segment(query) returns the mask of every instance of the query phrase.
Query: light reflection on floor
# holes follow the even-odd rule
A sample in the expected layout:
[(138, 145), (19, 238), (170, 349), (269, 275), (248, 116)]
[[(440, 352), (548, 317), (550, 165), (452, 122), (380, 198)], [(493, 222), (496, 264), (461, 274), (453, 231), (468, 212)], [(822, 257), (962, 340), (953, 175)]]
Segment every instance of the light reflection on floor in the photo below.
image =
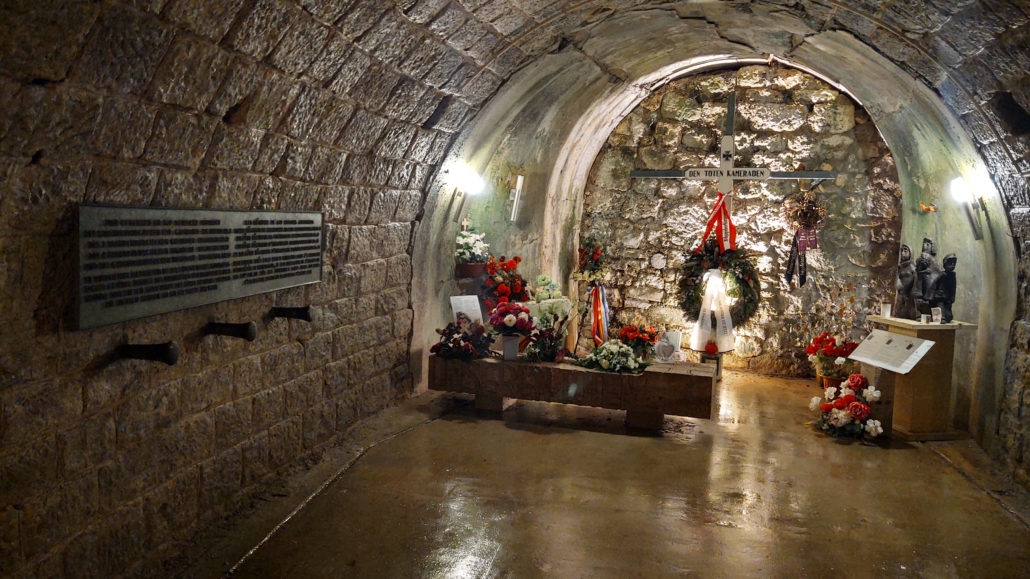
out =
[(393, 578), (474, 579), (485, 578), (831, 577), (1025, 577), (1030, 564), (1030, 532), (987, 496), (925, 447), (902, 444), (887, 445), (841, 444), (810, 429), (807, 402), (816, 390), (808, 383), (728, 372), (717, 393), (716, 421), (668, 418), (659, 437), (629, 433), (621, 426), (622, 413), (534, 403), (519, 403), (500, 420), (468, 410), (457, 412), (376, 447), (244, 564), (234, 578)]

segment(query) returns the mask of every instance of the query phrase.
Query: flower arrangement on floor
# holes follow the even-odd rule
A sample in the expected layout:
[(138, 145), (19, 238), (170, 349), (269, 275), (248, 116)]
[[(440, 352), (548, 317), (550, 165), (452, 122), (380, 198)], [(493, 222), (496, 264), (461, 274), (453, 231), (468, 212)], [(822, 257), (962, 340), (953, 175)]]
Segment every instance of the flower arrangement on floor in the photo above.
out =
[(620, 373), (624, 372), (633, 373), (640, 373), (650, 364), (638, 358), (629, 346), (618, 340), (609, 340), (594, 349), (577, 363), (581, 366), (597, 370)]
[(430, 347), (430, 352), (442, 358), (468, 360), (488, 357), (490, 353), (490, 348), (494, 341), (493, 337), (487, 333), (486, 328), (479, 324), (464, 328), (450, 322), (446, 328), (435, 330), (441, 337), (439, 342)]
[(626, 326), (621, 329), (618, 336), (618, 340), (630, 347), (638, 358), (643, 359), (648, 359), (654, 356), (655, 346), (658, 340), (658, 335), (653, 326)]
[(831, 336), (829, 332), (825, 332), (814, 337), (812, 341), (806, 348), (806, 352), (809, 356), (809, 360), (817, 369), (821, 375), (832, 380), (843, 380), (853, 373), (855, 369), (855, 363), (847, 359), (854, 351), (858, 347), (857, 343), (851, 342)]
[(526, 356), (530, 361), (559, 362), (564, 361), (566, 354), (565, 343), (568, 333), (568, 327), (571, 320), (571, 312), (562, 315), (553, 311), (544, 311), (539, 317), (539, 324), (529, 337), (530, 344), (526, 349)]
[(560, 289), (560, 284), (552, 280), (550, 276), (546, 274), (542, 274), (537, 276), (535, 280), (536, 286), (534, 290), (534, 299), (538, 302), (549, 299), (557, 299), (562, 297), (563, 295)]
[(577, 270), (573, 275), (574, 279), (581, 281), (593, 282), (603, 279), (608, 274), (607, 261), (607, 256), (604, 251), (604, 243), (597, 235), (589, 235), (582, 241), (578, 251), (578, 261)]
[(870, 419), (871, 404), (879, 401), (882, 393), (871, 386), (866, 378), (859, 374), (852, 374), (838, 387), (827, 387), (824, 394), (825, 403), (821, 397), (812, 397), (809, 408), (820, 412), (820, 416), (813, 425), (833, 436), (858, 438), (863, 436), (873, 438), (883, 433), (883, 429), (879, 420)]
[(536, 328), (528, 308), (517, 303), (504, 302), (496, 305), (489, 315), (489, 323), (493, 331), (503, 336), (527, 336)]
[(483, 287), (486, 292), (485, 301), (488, 308), (493, 308), (499, 304), (510, 302), (524, 302), (529, 300), (528, 285), (522, 276), (517, 271), (518, 264), (523, 260), (517, 255), (508, 260), (504, 255), (497, 259), (492, 255), (486, 265), (487, 278)]
[(747, 250), (727, 251), (720, 254), (717, 239), (711, 238), (703, 244), (700, 252), (689, 254), (683, 266), (683, 275), (680, 281), (680, 300), (683, 311), (688, 321), (696, 319), (701, 310), (704, 293), (704, 276), (711, 269), (721, 269), (724, 273), (723, 278), (726, 284), (726, 295), (735, 300), (729, 308), (733, 326), (740, 327), (753, 317), (757, 312), (761, 293), (761, 287), (754, 255)]

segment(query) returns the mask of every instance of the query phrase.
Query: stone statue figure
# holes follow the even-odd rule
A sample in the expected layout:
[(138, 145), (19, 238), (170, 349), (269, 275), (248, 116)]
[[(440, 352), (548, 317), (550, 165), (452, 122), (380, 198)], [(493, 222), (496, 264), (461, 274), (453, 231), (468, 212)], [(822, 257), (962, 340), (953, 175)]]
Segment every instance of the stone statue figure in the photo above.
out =
[(916, 285), (916, 271), (912, 256), (912, 250), (908, 245), (902, 244), (900, 254), (896, 284), (896, 298), (893, 310), (895, 317), (906, 319), (913, 319), (917, 316), (914, 301), (912, 297), (913, 291)]
[(930, 293), (930, 303), (931, 307), (940, 308), (942, 313), (942, 323), (948, 323), (953, 321), (953, 317), (952, 306), (956, 299), (957, 287), (955, 269), (957, 262), (957, 257), (954, 253), (946, 255), (943, 261), (943, 272), (936, 279)]
[(917, 280), (912, 292), (912, 297), (915, 304), (916, 311), (912, 319), (917, 319), (920, 314), (931, 314), (932, 303), (937, 280), (943, 272), (941, 265), (936, 261), (937, 248), (935, 243), (932, 239), (924, 238), (923, 242), (922, 253), (916, 261), (916, 274)]

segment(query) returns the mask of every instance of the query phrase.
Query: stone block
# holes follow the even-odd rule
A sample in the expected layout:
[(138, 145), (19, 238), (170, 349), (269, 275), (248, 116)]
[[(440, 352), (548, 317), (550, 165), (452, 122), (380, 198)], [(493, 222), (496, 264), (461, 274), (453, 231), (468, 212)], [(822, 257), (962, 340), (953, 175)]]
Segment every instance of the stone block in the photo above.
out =
[(26, 502), (21, 508), (21, 538), (22, 552), (28, 559), (43, 553), (61, 541), (86, 526), (87, 521), (98, 512), (98, 489), (96, 477), (92, 472), (64, 483), (51, 492)]
[(5, 32), (0, 42), (0, 53), (6, 55), (0, 65), (0, 74), (16, 78), (36, 79), (56, 81), (63, 79), (72, 63), (79, 53), (100, 12), (100, 4), (48, 0), (42, 2), (10, 3), (4, 7)]
[(143, 158), (148, 161), (194, 169), (198, 168), (210, 143), (217, 121), (207, 116), (185, 113), (169, 107), (163, 107), (158, 111), (154, 124), (153, 132), (145, 150)]
[(249, 171), (258, 158), (265, 133), (261, 131), (224, 124), (218, 124), (215, 129), (212, 141), (204, 162), (205, 166), (218, 169), (227, 169), (239, 171)]
[(263, 432), (241, 443), (243, 486), (248, 487), (258, 483), (270, 473), (269, 462), (268, 432)]
[(369, 56), (357, 49), (351, 51), (347, 58), (342, 65), (333, 78), (326, 84), (326, 88), (341, 96), (351, 92), (371, 65), (371, 60)]
[(219, 42), (225, 35), (245, 2), (244, 0), (183, 0), (171, 3), (165, 15), (171, 20), (189, 30), (214, 42)]
[(253, 398), (249, 397), (237, 400), (218, 407), (211, 413), (214, 419), (216, 448), (220, 451), (234, 446), (242, 440), (251, 430), (251, 423), (253, 412)]
[(225, 513), (232, 507), (233, 499), (238, 495), (242, 478), (242, 454), (240, 446), (228, 449), (200, 464), (201, 477), (200, 496), (200, 502), (201, 512)]
[(76, 163), (32, 164), (16, 169), (5, 183), (0, 184), (0, 227), (7, 231), (21, 233), (38, 233), (51, 235), (71, 230), (72, 204), (81, 201), (85, 195), (90, 163)]
[(105, 99), (99, 123), (93, 137), (93, 148), (101, 155), (114, 158), (131, 159), (140, 157), (143, 153), (157, 109), (133, 99), (111, 98)]
[(304, 350), (302, 345), (298, 343), (290, 343), (260, 355), (265, 384), (283, 384), (290, 381), (304, 373)]
[(345, 152), (327, 147), (314, 146), (305, 172), (305, 179), (312, 182), (333, 185), (339, 182), (348, 156)]
[(311, 140), (329, 145), (336, 143), (340, 139), (344, 129), (354, 112), (354, 104), (332, 96), (324, 109), (321, 116), (313, 126), (309, 135)]
[(110, 162), (99, 162), (95, 165), (86, 190), (86, 201), (90, 203), (120, 205), (149, 206), (153, 198), (159, 174), (156, 168), (137, 165), (132, 163)]
[(264, 59), (277, 45), (295, 19), (300, 16), (299, 10), (289, 10), (290, 6), (275, 0), (258, 0), (254, 4), (242, 10), (238, 22), (225, 38), (226, 43), (236, 49), (258, 60)]
[(378, 252), (381, 257), (391, 257), (407, 253), (412, 233), (412, 225), (409, 223), (392, 223), (380, 228), (382, 231), (382, 245)]
[(284, 116), (291, 111), (291, 107), (303, 88), (303, 86), (293, 81), (287, 77), (272, 70), (269, 70), (260, 86), (252, 98), (245, 116), (247, 122), (252, 126), (266, 130), (277, 130)]
[(855, 111), (854, 104), (846, 97), (842, 96), (833, 103), (814, 104), (812, 112), (808, 119), (808, 123), (812, 130), (818, 133), (833, 133), (837, 134), (849, 131), (855, 126)]
[(398, 337), (407, 337), (412, 331), (413, 313), (411, 309), (396, 312), (392, 315), (393, 323), (393, 336)]
[(401, 192), (396, 190), (384, 190), (376, 192), (373, 198), (365, 223), (370, 225), (377, 224), (386, 224), (391, 222), (397, 208)]
[(321, 332), (304, 341), (303, 343), (306, 371), (311, 372), (315, 371), (324, 366), (326, 361), (333, 355), (333, 335), (329, 332)]
[(248, 209), (251, 205), (256, 191), (263, 185), (264, 181), (261, 176), (223, 172), (217, 172), (211, 180), (210, 190), (204, 206), (213, 209)]
[(394, 73), (385, 66), (373, 62), (364, 72), (349, 92), (352, 98), (371, 111), (381, 111), (387, 103), (391, 94), (401, 79), (399, 75)]
[(79, 420), (83, 409), (82, 384), (79, 380), (60, 378), (29, 384), (6, 389), (0, 396), (0, 447), (13, 448), (67, 428)]
[(270, 428), (267, 434), (268, 442), (268, 465), (271, 470), (293, 462), (301, 455), (303, 449), (302, 440), (302, 420), (300, 416), (296, 416)]
[(305, 72), (322, 50), (329, 38), (330, 28), (322, 24), (305, 14), (290, 17), (293, 22), (267, 60), (271, 64), (293, 76), (297, 76)]
[(305, 410), (313, 406), (323, 399), (323, 389), (324, 377), (321, 371), (306, 374), (283, 386), (284, 394), (284, 411), (286, 416), (298, 416)]
[(309, 450), (328, 440), (336, 431), (336, 402), (327, 400), (305, 411), (302, 415), (302, 436), (304, 448)]
[(339, 147), (356, 154), (366, 154), (370, 152), (389, 124), (388, 120), (373, 113), (358, 109), (347, 125), (337, 143)]
[(143, 510), (147, 532), (147, 546), (152, 549), (170, 540), (182, 540), (188, 537), (191, 525), (199, 518), (201, 473), (200, 466), (188, 469), (165, 484), (158, 487), (143, 497)]
[(285, 414), (285, 391), (284, 386), (278, 386), (257, 394), (253, 397), (252, 406), (253, 413), (251, 422), (251, 426), (254, 431), (263, 431), (284, 418)]
[[(151, 79), (170, 46), (174, 33), (172, 28), (153, 17), (122, 5), (112, 5), (106, 9), (75, 67), (72, 76), (77, 82), (118, 93), (140, 95)], [(66, 45), (63, 38), (60, 45)]]
[(362, 264), (361, 282), (360, 291), (364, 294), (370, 294), (383, 290), (386, 284), (386, 278), (387, 264), (385, 260), (377, 259)]
[(173, 42), (166, 57), (157, 71), (148, 91), (150, 98), (158, 102), (177, 105), (190, 109), (203, 110), (212, 99), (225, 78), (232, 59), (231, 55), (213, 43), (180, 34)]
[(176, 421), (180, 412), (179, 405), (181, 381), (171, 381), (151, 387), (128, 399), (115, 410), (117, 437), (119, 447), (131, 446), (151, 437), (156, 430), (168, 427)]

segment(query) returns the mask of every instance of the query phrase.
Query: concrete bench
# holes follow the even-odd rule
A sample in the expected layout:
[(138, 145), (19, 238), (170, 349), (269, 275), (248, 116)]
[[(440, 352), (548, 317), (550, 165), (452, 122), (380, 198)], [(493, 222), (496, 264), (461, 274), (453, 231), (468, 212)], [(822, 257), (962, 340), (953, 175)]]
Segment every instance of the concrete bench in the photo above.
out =
[(490, 358), (467, 362), (445, 359), (434, 355), (429, 357), (429, 390), (474, 394), (476, 407), (483, 410), (502, 411), (518, 399), (598, 407), (626, 411), (626, 425), (633, 428), (659, 429), (665, 414), (708, 419), (712, 417), (715, 370), (713, 365), (691, 364), (652, 364), (640, 375), (607, 373), (566, 364), (511, 362)]

